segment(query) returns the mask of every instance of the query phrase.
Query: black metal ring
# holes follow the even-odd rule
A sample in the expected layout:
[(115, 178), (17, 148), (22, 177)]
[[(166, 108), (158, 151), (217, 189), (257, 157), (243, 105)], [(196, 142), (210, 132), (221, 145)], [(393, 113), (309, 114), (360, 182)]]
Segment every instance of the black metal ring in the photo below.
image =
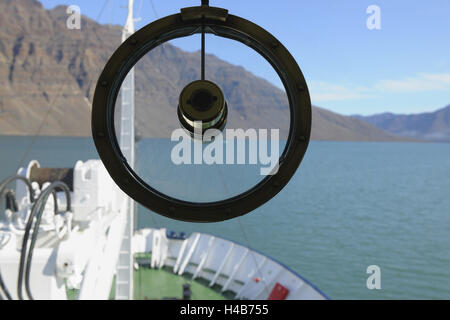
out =
[[(92, 130), (94, 141), (100, 157), (112, 178), (122, 190), (135, 200), (152, 211), (173, 219), (194, 222), (215, 222), (229, 219), (246, 214), (260, 206), (276, 195), (288, 182), (296, 171), (303, 158), (309, 143), (311, 128), (311, 104), (307, 85), (299, 67), (290, 53), (276, 38), (259, 26), (245, 19), (229, 14), (226, 10), (212, 7), (194, 7), (182, 9), (180, 13), (162, 18), (142, 28), (125, 41), (112, 55), (99, 78), (94, 95), (92, 115)], [(243, 43), (256, 51), (268, 61), (277, 72), (283, 83), (289, 100), (290, 110), (290, 129), (286, 146), (279, 160), (279, 169), (275, 175), (268, 175), (252, 188), (237, 196), (221, 201), (206, 203), (196, 203), (184, 201), (170, 197), (152, 188), (131, 169), (121, 151), (117, 139), (114, 127), (114, 111), (117, 97), (122, 83), (131, 68), (149, 51), (167, 41), (201, 32), (203, 26), (207, 32)]]

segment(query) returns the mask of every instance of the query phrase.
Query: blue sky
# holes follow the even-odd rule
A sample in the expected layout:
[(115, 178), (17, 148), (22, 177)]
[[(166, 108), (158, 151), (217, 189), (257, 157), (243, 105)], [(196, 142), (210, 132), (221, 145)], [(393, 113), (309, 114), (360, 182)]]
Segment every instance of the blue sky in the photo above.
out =
[[(271, 0), (211, 0), (211, 5), (225, 7), (232, 13), (253, 21), (272, 33), (289, 49), (301, 67), (309, 86), (313, 104), (344, 114), (371, 114), (384, 112), (405, 113), (416, 113), (436, 110), (450, 104), (450, 0), (421, 1), (391, 0)], [(228, 43), (211, 35), (208, 39), (206, 50), (231, 63), (239, 65), (279, 86), (280, 82), (274, 73), (263, 60), (240, 45)], [(178, 12), (181, 7), (200, 4), (200, 0), (135, 0), (135, 12), (142, 19), (135, 24), (138, 29), (159, 17)], [(96, 19), (105, 1), (79, 0), (42, 0), (43, 5), (48, 9), (61, 4), (74, 4), (80, 6), (82, 14)], [(103, 23), (123, 24), (126, 16), (126, 0), (110, 0), (99, 21)], [(370, 5), (377, 5), (381, 11), (381, 30), (369, 30), (365, 24), (369, 16), (366, 11)], [(185, 40), (174, 42), (185, 50), (193, 51), (200, 50), (200, 41)]]

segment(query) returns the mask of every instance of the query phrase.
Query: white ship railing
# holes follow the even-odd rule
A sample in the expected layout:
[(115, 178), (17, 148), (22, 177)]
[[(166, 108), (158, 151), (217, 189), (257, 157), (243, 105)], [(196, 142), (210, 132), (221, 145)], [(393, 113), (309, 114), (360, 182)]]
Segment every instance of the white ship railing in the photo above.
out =
[(151, 253), (151, 260), (147, 262), (152, 268), (170, 267), (177, 275), (189, 274), (193, 279), (200, 278), (208, 281), (210, 287), (216, 285), (220, 286), (221, 292), (233, 292), (236, 299), (262, 300), (267, 299), (277, 283), (288, 289), (289, 293), (285, 299), (292, 300), (305, 299), (309, 300), (322, 299), (329, 299), (321, 291), (298, 274), (281, 263), (264, 254), (233, 241), (220, 238), (204, 233), (194, 233), (184, 240), (168, 238), (166, 234), (166, 229), (138, 229), (133, 239), (133, 253)]

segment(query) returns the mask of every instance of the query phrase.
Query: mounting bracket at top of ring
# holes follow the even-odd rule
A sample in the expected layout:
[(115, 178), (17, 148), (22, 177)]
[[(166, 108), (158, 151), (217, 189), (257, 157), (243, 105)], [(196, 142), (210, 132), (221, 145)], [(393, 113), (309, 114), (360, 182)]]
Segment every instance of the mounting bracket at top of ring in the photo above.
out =
[(181, 8), (181, 19), (184, 21), (200, 20), (202, 19), (222, 21), (226, 21), (228, 14), (228, 10), (221, 8), (215, 7), (211, 7), (200, 6), (196, 7)]

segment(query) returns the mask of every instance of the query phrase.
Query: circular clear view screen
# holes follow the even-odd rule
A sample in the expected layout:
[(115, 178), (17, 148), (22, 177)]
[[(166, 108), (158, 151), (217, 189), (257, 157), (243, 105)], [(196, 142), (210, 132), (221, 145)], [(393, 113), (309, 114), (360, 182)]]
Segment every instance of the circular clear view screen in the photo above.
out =
[[(237, 196), (252, 188), (268, 176), (277, 173), (280, 157), (284, 150), (289, 133), (291, 119), (288, 98), (281, 84), (277, 87), (265, 80), (264, 77), (276, 78), (277, 74), (266, 60), (250, 48), (238, 42), (208, 34), (206, 38), (207, 52), (205, 59), (204, 78), (202, 82), (201, 35), (197, 34), (165, 43), (145, 54), (135, 65), (133, 70), (135, 78), (134, 89), (135, 109), (134, 124), (136, 147), (134, 170), (141, 179), (152, 188), (169, 197), (184, 201), (199, 203), (217, 202)], [(128, 76), (123, 83), (116, 104), (114, 116), (115, 132), (124, 155), (129, 162), (128, 144), (122, 143), (130, 124), (128, 110), (130, 84)], [(244, 67), (226, 63), (226, 52), (238, 52), (241, 56), (259, 61), (258, 76), (247, 71)], [(199, 45), (187, 53), (179, 49), (188, 42)]]
[[(119, 47), (107, 63), (99, 79), (94, 98), (92, 117), (92, 131), (99, 155), (116, 183), (131, 197), (149, 209), (172, 218), (188, 221), (209, 222), (226, 220), (248, 213), (272, 198), (287, 184), (300, 164), (308, 146), (311, 129), (311, 104), (306, 82), (295, 60), (286, 48), (274, 37), (253, 22), (229, 14), (223, 9), (204, 6), (181, 9), (181, 13), (160, 19), (136, 32)], [(253, 75), (242, 66), (226, 62), (231, 54), (242, 56), (242, 65), (248, 59), (259, 66)], [(191, 44), (189, 52), (182, 51), (178, 45), (183, 42)], [(263, 78), (279, 79), (278, 87)], [(135, 138), (137, 147), (135, 155), (132, 151)]]

